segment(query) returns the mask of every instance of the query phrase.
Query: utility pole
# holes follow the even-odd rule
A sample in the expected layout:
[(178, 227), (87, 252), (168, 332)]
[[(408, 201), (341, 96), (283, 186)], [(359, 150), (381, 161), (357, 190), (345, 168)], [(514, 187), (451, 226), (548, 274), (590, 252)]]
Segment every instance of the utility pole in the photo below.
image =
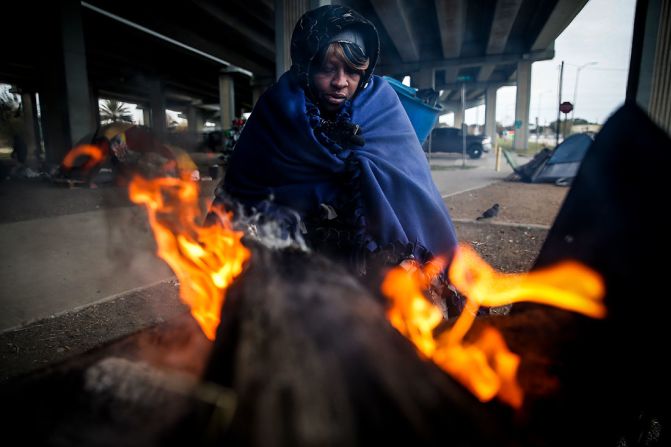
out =
[(598, 62), (592, 61), (594, 62), (589, 62), (578, 67), (577, 68), (576, 76), (575, 81), (573, 97), (573, 109), (571, 114), (571, 118), (572, 124), (573, 125), (575, 114), (575, 109), (577, 101), (578, 84), (580, 73), (581, 70), (589, 66), (598, 64)]
[(561, 121), (560, 117), (561, 113), (559, 106), (562, 102), (562, 87), (563, 79), (564, 61), (562, 61), (560, 68), (559, 82), (558, 93), (557, 113), (556, 130), (556, 146), (560, 145), (559, 144), (559, 140), (560, 126)]
[(462, 139), (462, 168), (466, 168), (466, 133), (464, 128), (465, 126), (465, 82), (462, 82), (461, 89), (461, 113), (463, 118), (461, 127)]

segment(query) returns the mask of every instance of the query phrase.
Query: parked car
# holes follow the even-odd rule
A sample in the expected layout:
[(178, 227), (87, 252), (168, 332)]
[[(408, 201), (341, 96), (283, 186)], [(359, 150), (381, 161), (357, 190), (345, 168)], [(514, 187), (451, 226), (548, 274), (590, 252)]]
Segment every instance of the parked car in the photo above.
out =
[[(440, 127), (433, 129), (431, 136), (431, 148), (432, 152), (439, 152), (462, 153), (462, 135), (461, 130), (457, 128)], [(480, 158), (484, 152), (489, 152), (491, 149), (491, 139), (483, 135), (466, 135), (466, 152), (470, 158), (475, 159)]]

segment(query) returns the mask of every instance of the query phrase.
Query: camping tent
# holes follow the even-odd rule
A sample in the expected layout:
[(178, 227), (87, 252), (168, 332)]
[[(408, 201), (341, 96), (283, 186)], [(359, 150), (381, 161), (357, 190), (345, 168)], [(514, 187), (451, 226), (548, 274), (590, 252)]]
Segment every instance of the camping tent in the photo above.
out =
[(569, 137), (553, 150), (545, 148), (535, 155), (533, 159), (524, 165), (518, 166), (511, 160), (509, 155), (504, 151), (506, 159), (513, 169), (516, 175), (524, 182), (537, 183), (549, 182), (562, 183), (569, 183), (576, 175), (581, 162), (587, 150), (593, 141), (593, 138), (588, 134), (577, 134)]
[(565, 140), (553, 151), (551, 156), (540, 171), (533, 177), (532, 182), (536, 183), (549, 182), (555, 182), (561, 179), (571, 179), (575, 176), (587, 150), (593, 141), (593, 138), (588, 134), (583, 133), (572, 135)]

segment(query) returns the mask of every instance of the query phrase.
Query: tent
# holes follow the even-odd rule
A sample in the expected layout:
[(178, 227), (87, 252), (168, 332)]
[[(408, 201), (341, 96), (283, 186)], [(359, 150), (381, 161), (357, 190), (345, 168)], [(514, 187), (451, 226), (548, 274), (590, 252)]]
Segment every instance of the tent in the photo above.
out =
[(565, 140), (553, 151), (551, 156), (540, 171), (536, 174), (532, 180), (533, 183), (552, 182), (556, 182), (562, 179), (570, 180), (576, 176), (578, 169), (587, 150), (593, 142), (593, 138), (588, 134), (583, 133), (572, 135)]
[(591, 135), (583, 133), (570, 136), (553, 150), (545, 148), (534, 156), (532, 160), (525, 164), (520, 166), (515, 166), (509, 156), (504, 152), (506, 158), (513, 168), (514, 172), (525, 182), (536, 183), (542, 183), (553, 182), (559, 184), (569, 183), (576, 175), (579, 167), (585, 154), (592, 143), (593, 139)]

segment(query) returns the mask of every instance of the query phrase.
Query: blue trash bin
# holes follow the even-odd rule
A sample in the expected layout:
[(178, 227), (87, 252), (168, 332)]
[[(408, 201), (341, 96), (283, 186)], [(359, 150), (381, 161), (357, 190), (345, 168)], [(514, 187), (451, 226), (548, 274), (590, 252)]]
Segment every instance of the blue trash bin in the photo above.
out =
[(420, 143), (424, 143), (437, 121), (439, 116), (443, 110), (441, 106), (433, 107), (425, 103), (416, 96), (416, 90), (391, 77), (385, 76), (383, 78), (388, 82), (396, 92), (412, 124)]

